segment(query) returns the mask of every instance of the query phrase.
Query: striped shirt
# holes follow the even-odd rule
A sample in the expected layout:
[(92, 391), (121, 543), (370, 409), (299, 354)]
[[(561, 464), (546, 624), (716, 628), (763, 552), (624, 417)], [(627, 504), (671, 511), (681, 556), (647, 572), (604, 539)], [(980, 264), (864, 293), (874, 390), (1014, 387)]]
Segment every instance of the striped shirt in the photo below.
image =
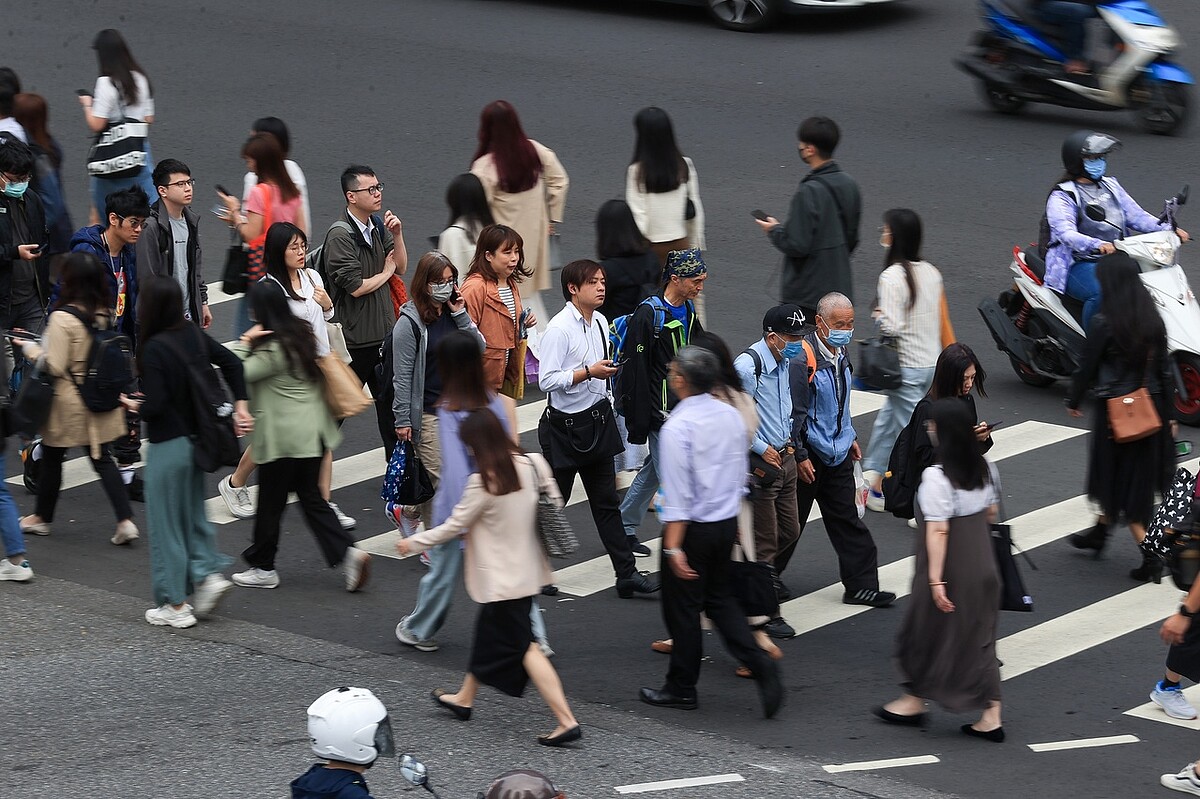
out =
[(513, 290), (510, 284), (506, 282), (498, 285), (498, 291), (500, 299), (504, 303), (515, 323), (516, 319), (516, 308)]
[(934, 366), (941, 351), (941, 304), (943, 293), (943, 281), (940, 272), (928, 262), (918, 261), (911, 264), (916, 291), (916, 301), (909, 307), (910, 293), (903, 266), (899, 264), (891, 265), (881, 273), (877, 286), (878, 304), (873, 315), (884, 334), (897, 337), (900, 366), (906, 368), (925, 368)]

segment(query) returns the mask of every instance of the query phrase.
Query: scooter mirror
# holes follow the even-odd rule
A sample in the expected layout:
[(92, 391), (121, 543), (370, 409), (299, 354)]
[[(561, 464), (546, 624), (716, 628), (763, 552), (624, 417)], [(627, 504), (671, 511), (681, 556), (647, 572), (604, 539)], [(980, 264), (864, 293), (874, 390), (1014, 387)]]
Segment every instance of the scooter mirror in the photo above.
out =
[(1090, 220), (1098, 222), (1106, 222), (1106, 212), (1102, 205), (1095, 203), (1088, 203), (1084, 209), (1084, 213)]
[(427, 774), (427, 769), (424, 763), (409, 753), (405, 753), (400, 757), (399, 766), (402, 777), (409, 783), (414, 786), (426, 786), (428, 781)]
[(1177, 197), (1177, 204), (1181, 206), (1185, 205), (1188, 199), (1190, 186), (1186, 183), (1178, 194)]

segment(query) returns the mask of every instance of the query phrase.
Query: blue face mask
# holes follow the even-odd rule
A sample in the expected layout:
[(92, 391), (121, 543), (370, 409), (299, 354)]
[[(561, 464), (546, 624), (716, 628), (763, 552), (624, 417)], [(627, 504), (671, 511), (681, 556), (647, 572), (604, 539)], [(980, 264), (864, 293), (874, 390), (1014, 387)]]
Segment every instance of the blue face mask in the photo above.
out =
[(1107, 164), (1106, 158), (1097, 158), (1084, 161), (1084, 169), (1089, 178), (1093, 180), (1098, 180), (1104, 176), (1106, 172)]
[(22, 182), (8, 181), (3, 190), (3, 195), (14, 198), (21, 198), (26, 191), (29, 185), (29, 181), (27, 180)]
[(799, 357), (804, 351), (803, 341), (797, 341), (795, 342), (787, 342), (781, 352), (781, 354), (784, 358), (791, 359)]

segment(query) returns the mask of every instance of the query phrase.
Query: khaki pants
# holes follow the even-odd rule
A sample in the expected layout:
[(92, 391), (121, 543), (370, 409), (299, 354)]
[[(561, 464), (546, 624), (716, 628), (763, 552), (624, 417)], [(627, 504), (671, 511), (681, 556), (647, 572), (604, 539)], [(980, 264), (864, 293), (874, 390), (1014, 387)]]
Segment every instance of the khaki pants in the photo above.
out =
[[(431, 478), (432, 484), (436, 490), (439, 482), (441, 461), (438, 431), (438, 419), (436, 414), (423, 413), (421, 430), (416, 445), (416, 450)], [(432, 509), (432, 499), (418, 507), (427, 529), (431, 529)]]
[(800, 535), (800, 524), (796, 491), (798, 481), (796, 460), (792, 454), (784, 453), (782, 457), (783, 470), (778, 478), (767, 487), (754, 487), (750, 497), (753, 513), (754, 537), (758, 561), (776, 566), (776, 556), (794, 546)]

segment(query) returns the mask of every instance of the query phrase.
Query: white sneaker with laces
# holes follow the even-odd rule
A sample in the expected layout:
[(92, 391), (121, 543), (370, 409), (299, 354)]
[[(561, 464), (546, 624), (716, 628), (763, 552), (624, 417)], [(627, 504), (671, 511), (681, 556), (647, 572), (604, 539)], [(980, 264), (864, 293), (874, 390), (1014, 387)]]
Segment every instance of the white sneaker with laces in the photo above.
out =
[(165, 604), (159, 607), (150, 609), (145, 612), (145, 618), (148, 623), (157, 626), (169, 626), (179, 629), (187, 628), (195, 625), (197, 621), (191, 605), (185, 604), (181, 609), (175, 609), (169, 604)]
[(228, 580), (220, 573), (212, 573), (195, 589), (193, 596), (194, 612), (200, 616), (207, 616), (214, 610), (219, 602), (228, 591), (232, 589), (233, 583)]
[(1190, 720), (1197, 718), (1197, 711), (1189, 702), (1179, 687), (1169, 688), (1164, 688), (1160, 681), (1155, 687), (1149, 698), (1169, 716), (1178, 719)]
[(405, 626), (407, 616), (402, 618), (395, 628), (395, 635), (398, 641), (404, 644), (423, 652), (430, 652), (437, 651), (439, 647), (436, 641), (432, 639), (420, 639)]
[(1161, 776), (1160, 782), (1163, 786), (1175, 791), (1200, 796), (1200, 777), (1198, 777), (1192, 764), (1189, 764), (1176, 774), (1165, 774)]
[(356, 526), (356, 520), (342, 512), (338, 505), (330, 501), (328, 504), (337, 517), (339, 523), (344, 530), (354, 530)]
[(116, 530), (113, 536), (110, 540), (113, 545), (124, 545), (136, 540), (139, 538), (139, 531), (136, 525), (130, 520), (124, 520), (117, 525)]
[(251, 501), (247, 487), (232, 487), (231, 482), (231, 476), (227, 476), (218, 482), (218, 491), (225, 502), (230, 512), (235, 518), (242, 519), (253, 518), (256, 513), (254, 505)]
[(20, 563), (12, 563), (8, 558), (0, 559), (0, 581), (14, 581), (23, 582), (33, 579), (34, 574), (28, 561), (23, 558)]
[(265, 570), (257, 568), (252, 568), (245, 571), (231, 575), (232, 582), (243, 587), (274, 589), (281, 583), (276, 570)]
[(368, 553), (351, 545), (346, 551), (342, 564), (345, 577), (346, 591), (355, 592), (361, 589), (366, 583), (369, 577), (369, 569), (371, 557)]

